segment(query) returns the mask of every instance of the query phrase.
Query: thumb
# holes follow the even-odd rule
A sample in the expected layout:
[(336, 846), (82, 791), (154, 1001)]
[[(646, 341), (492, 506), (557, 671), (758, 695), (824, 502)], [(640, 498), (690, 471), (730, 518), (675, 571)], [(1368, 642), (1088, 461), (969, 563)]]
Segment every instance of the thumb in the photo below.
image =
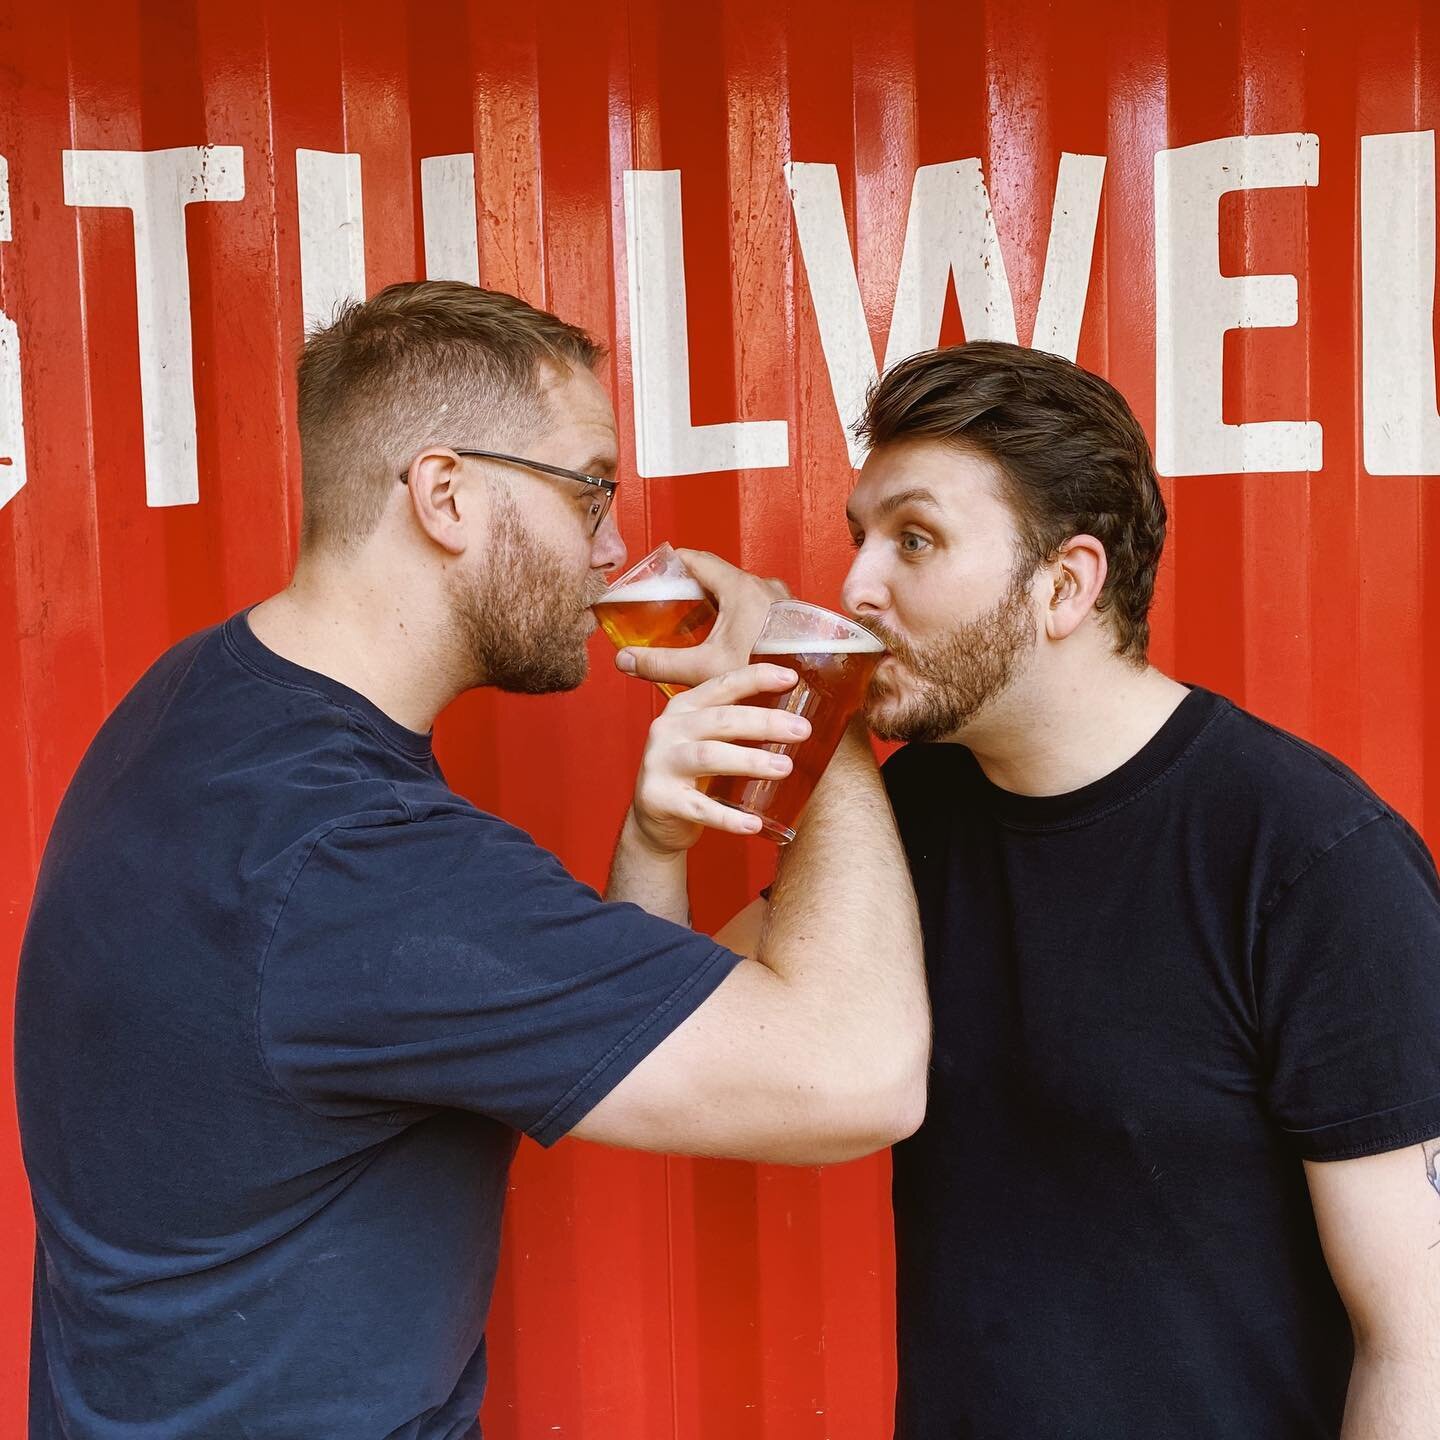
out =
[(627, 647), (618, 652), (615, 665), (624, 673), (649, 682), (691, 687), (701, 684), (712, 677), (713, 663), (707, 663), (706, 658), (697, 654), (699, 648)]

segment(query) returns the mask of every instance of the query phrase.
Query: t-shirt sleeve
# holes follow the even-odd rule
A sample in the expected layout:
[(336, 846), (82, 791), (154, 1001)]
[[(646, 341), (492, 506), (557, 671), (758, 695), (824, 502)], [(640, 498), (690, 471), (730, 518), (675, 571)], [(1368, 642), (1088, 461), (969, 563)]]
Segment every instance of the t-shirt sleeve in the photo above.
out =
[(260, 1047), (275, 1079), (292, 1097), (318, 1113), (383, 1117), (420, 1108), (456, 1108), (484, 1114), (550, 1145), (568, 1131), (716, 989), (740, 958), (711, 939), (626, 904), (608, 904), (520, 831), (478, 811), (404, 823), (332, 830), (313, 847), (281, 910), (262, 974), (258, 1022)]
[(1314, 858), (1282, 892), (1265, 915), (1256, 954), (1256, 991), (1268, 1069), (1268, 1100), (1271, 1112), (1306, 1160), (1339, 1160), (1396, 1149), (1440, 1135), (1440, 892), (1433, 860), (1415, 833), (1389, 813), (1367, 821)]

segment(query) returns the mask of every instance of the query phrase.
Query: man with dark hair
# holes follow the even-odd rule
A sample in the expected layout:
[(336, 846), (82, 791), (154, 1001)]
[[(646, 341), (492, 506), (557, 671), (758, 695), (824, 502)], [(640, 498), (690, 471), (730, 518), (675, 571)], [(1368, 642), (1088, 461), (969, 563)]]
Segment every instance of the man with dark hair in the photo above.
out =
[[(1339, 762), (1204, 690), (1179, 684), (1147, 664), (1148, 613), (1167, 520), (1145, 436), (1124, 401), (1108, 383), (1057, 357), (1004, 344), (978, 343), (918, 355), (890, 370), (870, 396), (862, 431), (872, 447), (846, 511), (856, 554), (843, 591), (847, 608), (889, 643), (867, 706), (876, 733), (909, 742), (884, 769), (920, 900), (935, 1031), (929, 1107), (922, 1129), (893, 1152), (898, 1274), (900, 1440), (1319, 1440), (1420, 1440), (1440, 1422), (1440, 1217), (1434, 1159), (1440, 1134), (1440, 893), (1430, 855), (1408, 824)], [(703, 657), (635, 653), (626, 666), (683, 684), (703, 679)], [(760, 900), (721, 933), (737, 949), (751, 944), (766, 907)]]
[(449, 700), (477, 685), (530, 693), (571, 689), (584, 678), (590, 602), (626, 553), (609, 516), (618, 446), (593, 340), (522, 301), (453, 282), (392, 286), (309, 339), (299, 367), (305, 534), (289, 588), (163, 655), (106, 721), (67, 792), (47, 847), (21, 957), (16, 1049), (20, 1125), (38, 1223), (29, 1429), (34, 1440), (455, 1440), (475, 1436), (487, 1365), (484, 1335), (509, 1164), (521, 1132), (548, 1146), (567, 1132), (622, 1146), (811, 1164), (868, 1152), (914, 1130), (923, 1110), (929, 1027), (913, 893), (882, 785), (862, 735), (850, 737), (817, 788), (808, 825), (785, 856), (767, 933), (748, 961), (686, 928), (683, 886), (665, 919), (652, 912), (703, 823), (740, 831), (754, 823), (701, 793), (700, 774), (782, 775), (790, 762), (744, 742), (796, 740), (809, 728), (797, 717), (735, 702), (794, 686), (794, 672), (763, 664), (731, 670), (724, 656), (746, 657), (774, 590), (700, 554), (686, 557), (727, 611), (707, 644), (718, 677), (674, 699), (655, 723), (604, 902), (525, 835), (450, 791), (430, 750), (431, 722)]

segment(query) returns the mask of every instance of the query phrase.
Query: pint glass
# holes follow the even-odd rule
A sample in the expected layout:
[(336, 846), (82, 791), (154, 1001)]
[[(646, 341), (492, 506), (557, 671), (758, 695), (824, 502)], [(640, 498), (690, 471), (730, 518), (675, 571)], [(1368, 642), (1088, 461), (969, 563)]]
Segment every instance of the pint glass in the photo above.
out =
[(795, 671), (800, 680), (789, 693), (754, 697), (745, 703), (789, 710), (810, 720), (812, 733), (804, 742), (768, 744), (763, 748), (792, 757), (791, 774), (775, 779), (726, 776), (713, 778), (706, 793), (723, 803), (761, 817), (762, 832), (782, 845), (794, 839), (796, 823), (815, 785), (836, 750), (848, 722), (863, 703), (874, 671), (886, 650), (882, 641), (846, 617), (806, 603), (786, 600), (772, 604), (763, 629), (752, 650), (751, 659), (782, 665)]
[[(697, 646), (708, 636), (718, 616), (715, 604), (691, 576), (670, 544), (664, 543), (612, 583), (593, 607), (598, 623), (617, 648), (628, 646), (674, 648)], [(682, 688), (661, 684), (660, 688), (671, 696)]]

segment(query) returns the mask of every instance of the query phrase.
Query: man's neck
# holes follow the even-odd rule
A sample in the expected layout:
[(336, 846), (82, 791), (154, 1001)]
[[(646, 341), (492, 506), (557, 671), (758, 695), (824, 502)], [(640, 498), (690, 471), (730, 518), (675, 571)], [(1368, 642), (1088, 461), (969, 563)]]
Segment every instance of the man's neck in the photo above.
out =
[(1188, 693), (1187, 688), (1153, 668), (1138, 669), (1116, 658), (1105, 661), (1081, 680), (1049, 684), (1042, 691), (1028, 687), (1009, 698), (1003, 714), (958, 738), (971, 749), (988, 779), (1000, 788), (1023, 795), (1053, 795), (1069, 793), (1112, 773), (1134, 757), (1159, 731)]
[(322, 566), (301, 564), (288, 587), (250, 610), (249, 625), (259, 641), (282, 658), (326, 676), (358, 692), (396, 722), (419, 733), (428, 733), (438, 713), (467, 686), (452, 673), (453, 649), (435, 628), (441, 606), (408, 604), (384, 585), (337, 579)]

